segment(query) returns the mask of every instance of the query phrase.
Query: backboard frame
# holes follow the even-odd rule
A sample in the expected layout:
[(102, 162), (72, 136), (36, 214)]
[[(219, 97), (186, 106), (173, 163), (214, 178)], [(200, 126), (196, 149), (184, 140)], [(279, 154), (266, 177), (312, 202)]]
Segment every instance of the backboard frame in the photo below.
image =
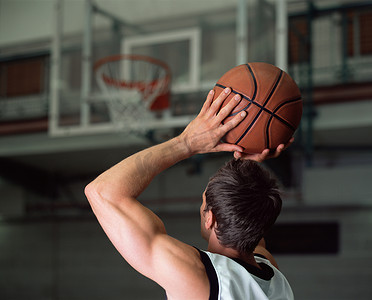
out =
[[(62, 0), (56, 0), (54, 8), (54, 26), (51, 50), (52, 59), (51, 64), (50, 96), (48, 133), (52, 137), (58, 137), (67, 136), (121, 132), (117, 125), (111, 121), (97, 123), (93, 123), (91, 119), (91, 103), (98, 102), (107, 101), (107, 95), (94, 93), (92, 89), (92, 77), (93, 73), (92, 50), (93, 45), (92, 36), (93, 32), (92, 21), (95, 13), (103, 14), (103, 12), (95, 7), (91, 0), (85, 0), (85, 18), (82, 45), (82, 80), (80, 110), (80, 124), (63, 126), (59, 126), (61, 91), (61, 63), (62, 65), (61, 54), (62, 47), (63, 9)], [(201, 46), (200, 29), (196, 28), (191, 29), (138, 37), (132, 40), (132, 43), (140, 42), (145, 45), (148, 41), (150, 36), (152, 36), (151, 40), (168, 41), (190, 40), (190, 49), (191, 54), (190, 64), (192, 65), (191, 84), (181, 87), (186, 92), (197, 90), (199, 84), (200, 74)], [(165, 114), (165, 118), (147, 120), (141, 126), (152, 130), (185, 127), (196, 115), (169, 116)], [(104, 14), (108, 18), (112, 18), (110, 14)]]
[(201, 73), (201, 30), (197, 27), (192, 27), (190, 28), (170, 31), (153, 33), (144, 35), (132, 36), (124, 38), (121, 45), (122, 53), (125, 54), (136, 54), (133, 49), (138, 46), (147, 46), (163, 44), (181, 41), (189, 41), (189, 71), (188, 82), (179, 84), (173, 84), (171, 88), (173, 93), (177, 93), (198, 91), (200, 89)]

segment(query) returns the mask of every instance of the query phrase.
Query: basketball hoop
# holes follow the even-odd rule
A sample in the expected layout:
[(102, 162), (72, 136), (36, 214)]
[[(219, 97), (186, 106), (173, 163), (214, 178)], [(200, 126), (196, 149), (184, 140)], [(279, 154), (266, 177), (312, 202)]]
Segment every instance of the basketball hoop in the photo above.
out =
[(169, 108), (170, 83), (171, 79), (170, 70), (167, 64), (161, 61), (151, 57), (140, 55), (117, 55), (104, 58), (96, 62), (94, 66), (95, 76), (99, 87), (108, 100), (108, 106), (111, 119), (120, 129), (128, 131), (145, 129), (142, 123), (154, 117), (156, 112)]

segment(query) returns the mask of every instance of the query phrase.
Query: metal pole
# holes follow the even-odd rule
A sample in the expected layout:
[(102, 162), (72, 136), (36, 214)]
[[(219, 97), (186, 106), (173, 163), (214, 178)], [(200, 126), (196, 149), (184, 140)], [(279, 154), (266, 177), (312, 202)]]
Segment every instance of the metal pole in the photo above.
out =
[(92, 3), (92, 8), (93, 12), (98, 14), (102, 16), (107, 18), (112, 21), (119, 24), (120, 26), (124, 26), (131, 29), (136, 31), (139, 33), (144, 33), (144, 31), (141, 27), (137, 25), (131, 24), (122, 20), (113, 14), (102, 9), (96, 5), (97, 4)]
[(248, 42), (248, 38), (247, 5), (247, 0), (239, 0), (237, 8), (237, 54), (236, 61), (237, 65), (243, 64), (247, 63), (248, 57), (248, 48), (247, 46)]
[(313, 51), (312, 47), (313, 35), (313, 20), (315, 8), (313, 3), (311, 0), (308, 4), (308, 9), (307, 20), (308, 32), (307, 43), (308, 55), (307, 82), (306, 90), (307, 98), (306, 108), (307, 114), (306, 112), (307, 122), (307, 139), (306, 144), (307, 164), (310, 168), (313, 163), (313, 120), (314, 116), (313, 95)]
[(195, 30), (189, 47), (190, 54), (191, 56), (190, 63), (189, 68), (190, 66), (190, 81), (192, 85), (195, 89), (198, 89), (200, 85), (200, 77), (201, 55), (201, 34), (200, 30)]
[(276, 42), (275, 53), (275, 62), (276, 66), (287, 72), (288, 67), (288, 21), (287, 4), (287, 0), (276, 0), (276, 37), (275, 44)]
[(353, 43), (354, 53), (354, 57), (360, 57), (360, 23), (359, 19), (360, 17), (360, 13), (357, 11), (354, 12), (353, 21)]
[(89, 124), (90, 120), (90, 108), (87, 100), (91, 92), (92, 68), (92, 26), (93, 10), (93, 6), (90, 0), (85, 0), (85, 18), (82, 49), (82, 77), (81, 100), (81, 125), (85, 127)]
[(53, 33), (51, 44), (51, 52), (50, 75), (50, 99), (48, 125), (48, 132), (50, 135), (54, 135), (58, 129), (59, 109), (60, 94), (61, 80), (60, 76), (61, 72), (61, 43), (63, 23), (63, 5), (62, 0), (54, 0), (54, 12)]
[(349, 75), (348, 60), (348, 17), (346, 12), (342, 10), (342, 60), (341, 75), (342, 83), (346, 83), (348, 81), (350, 74)]

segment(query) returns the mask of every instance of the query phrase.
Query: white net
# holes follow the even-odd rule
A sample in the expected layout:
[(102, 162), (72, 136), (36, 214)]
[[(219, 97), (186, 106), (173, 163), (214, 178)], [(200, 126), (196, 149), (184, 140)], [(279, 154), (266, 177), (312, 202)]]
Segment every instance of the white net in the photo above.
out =
[(168, 67), (162, 62), (145, 56), (125, 55), (120, 55), (103, 59), (97, 62), (95, 66), (95, 74), (98, 85), (102, 93), (107, 98), (110, 117), (112, 122), (120, 129), (126, 131), (147, 131), (146, 123), (157, 116), (154, 112), (163, 110), (169, 107), (169, 103), (167, 97), (169, 92), (170, 78), (170, 72)]

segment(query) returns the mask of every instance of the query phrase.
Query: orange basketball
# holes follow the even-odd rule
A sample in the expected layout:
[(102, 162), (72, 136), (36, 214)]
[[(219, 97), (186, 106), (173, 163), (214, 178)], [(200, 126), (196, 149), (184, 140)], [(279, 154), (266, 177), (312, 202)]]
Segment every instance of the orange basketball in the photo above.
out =
[(247, 63), (249, 64), (240, 65), (226, 72), (218, 81), (214, 88), (215, 92), (215, 98), (227, 87), (231, 88), (232, 92), (224, 102), (222, 107), (228, 103), (236, 94), (240, 94), (242, 98), (241, 102), (236, 106), (231, 115), (226, 118), (224, 122), (228, 121), (234, 116), (244, 110), (248, 113), (243, 121), (236, 127), (227, 133), (224, 139), (226, 142), (239, 145), (243, 147), (245, 153), (260, 153), (267, 148), (273, 150), (280, 144), (286, 144), (294, 134), (300, 122), (302, 114), (302, 102), (300, 90), (295, 82), (287, 73), (276, 67), (270, 64), (264, 63)]

